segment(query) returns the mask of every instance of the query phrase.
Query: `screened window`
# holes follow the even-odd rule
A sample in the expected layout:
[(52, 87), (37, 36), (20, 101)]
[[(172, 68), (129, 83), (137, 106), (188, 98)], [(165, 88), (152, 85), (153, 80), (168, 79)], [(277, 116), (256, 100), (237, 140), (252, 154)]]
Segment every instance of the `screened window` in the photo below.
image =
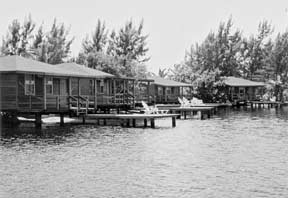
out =
[(100, 93), (104, 93), (104, 80), (101, 80), (100, 83)]
[(167, 95), (171, 95), (171, 88), (169, 87), (167, 88), (166, 89), (166, 93)]
[(25, 95), (35, 95), (35, 76), (33, 75), (25, 75)]
[(171, 94), (174, 94), (172, 95), (176, 94), (176, 89), (177, 88), (173, 87), (171, 89)]
[(71, 86), (72, 92), (71, 90), (72, 95), (78, 95), (78, 79), (74, 78), (72, 78), (71, 81)]
[(52, 95), (53, 93), (53, 78), (51, 77), (46, 77), (46, 84), (45, 82), (46, 86), (46, 94), (48, 95)]
[(94, 95), (94, 81), (93, 80), (89, 80), (89, 86), (90, 94), (88, 95)]
[(56, 95), (60, 95), (60, 79), (54, 78), (53, 79), (53, 94)]
[(81, 87), (80, 89), (81, 91), (81, 95), (93, 95), (94, 93), (94, 85), (93, 80), (89, 79), (81, 79), (80, 83)]
[(162, 87), (158, 87), (158, 95), (163, 95), (163, 88)]

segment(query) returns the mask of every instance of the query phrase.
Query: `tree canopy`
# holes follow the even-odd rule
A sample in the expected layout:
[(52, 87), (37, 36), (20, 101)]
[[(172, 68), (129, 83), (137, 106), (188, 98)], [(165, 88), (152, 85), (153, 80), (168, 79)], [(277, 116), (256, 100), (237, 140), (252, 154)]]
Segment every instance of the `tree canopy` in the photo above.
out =
[(88, 35), (82, 43), (82, 48), (77, 58), (77, 63), (86, 65), (89, 67), (108, 72), (117, 76), (129, 76), (127, 77), (138, 76), (145, 77), (146, 69), (145, 62), (149, 59), (145, 57), (148, 50), (146, 40), (148, 36), (143, 36), (142, 29), (143, 31), (143, 20), (138, 27), (134, 27), (132, 20), (126, 23), (124, 27), (120, 28), (119, 32), (112, 31), (109, 37), (108, 35), (109, 31), (106, 29), (105, 22), (98, 21), (95, 30), (92, 34), (90, 38)]

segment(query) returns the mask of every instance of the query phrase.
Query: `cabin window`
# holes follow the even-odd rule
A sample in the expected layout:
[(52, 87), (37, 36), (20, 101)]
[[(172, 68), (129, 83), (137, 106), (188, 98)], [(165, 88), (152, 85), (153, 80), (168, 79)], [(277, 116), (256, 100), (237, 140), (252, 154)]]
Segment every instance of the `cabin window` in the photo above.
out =
[(76, 78), (72, 78), (71, 81), (71, 89), (72, 89), (71, 91), (72, 95), (75, 95), (73, 96), (78, 95), (78, 79)]
[(53, 78), (51, 77), (46, 77), (46, 84), (45, 82), (46, 86), (46, 94), (48, 95), (52, 95), (53, 93)]
[(94, 84), (92, 79), (81, 79), (80, 82), (80, 87), (81, 85), (80, 91), (81, 89), (81, 95), (93, 95), (94, 92), (93, 91)]
[(35, 95), (35, 76), (33, 75), (25, 75), (25, 95)]
[(60, 95), (60, 79), (54, 78), (53, 79), (53, 94), (56, 95)]
[(94, 95), (94, 80), (89, 80), (90, 94), (88, 95)]
[(176, 94), (175, 91), (175, 87), (172, 87), (171, 89), (171, 93), (172, 95)]
[(158, 95), (163, 95), (163, 88), (162, 87), (158, 87)]
[(100, 93), (104, 93), (104, 80), (101, 80), (100, 83)]
[(166, 89), (166, 95), (171, 95), (171, 88), (169, 87), (167, 88)]

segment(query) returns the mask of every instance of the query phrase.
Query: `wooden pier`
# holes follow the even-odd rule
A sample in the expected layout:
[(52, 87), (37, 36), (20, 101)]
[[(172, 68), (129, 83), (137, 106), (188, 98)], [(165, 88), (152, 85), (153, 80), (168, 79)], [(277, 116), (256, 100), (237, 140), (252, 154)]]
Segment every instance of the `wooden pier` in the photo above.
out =
[[(219, 108), (224, 108), (232, 106), (231, 104), (223, 103), (202, 103), (204, 104), (199, 104), (191, 106), (191, 107), (195, 107), (199, 108), (204, 107), (213, 107), (215, 112), (217, 112)], [(156, 104), (158, 105), (154, 105), (160, 110), (170, 110), (172, 108), (179, 108), (182, 106), (179, 104)]]
[(266, 108), (264, 107), (271, 108), (277, 108), (281, 107), (283, 103), (279, 102), (265, 101), (251, 101), (247, 104), (250, 105), (251, 108)]
[(193, 115), (197, 114), (201, 114), (198, 116), (203, 120), (206, 114), (207, 118), (210, 118), (213, 113), (215, 113), (215, 107), (212, 107), (202, 106), (200, 107), (176, 107), (170, 108), (170, 112), (174, 114), (180, 113), (180, 119), (182, 115), (184, 119), (187, 119), (187, 114)]
[(132, 120), (132, 127), (136, 127), (136, 121), (138, 120), (142, 120), (144, 124), (144, 128), (148, 126), (148, 121), (150, 121), (150, 126), (151, 128), (155, 128), (155, 121), (156, 119), (167, 118), (172, 118), (172, 127), (176, 127), (176, 117), (180, 116), (178, 115), (180, 114), (89, 114), (85, 116), (88, 118), (96, 119), (99, 126), (100, 124), (100, 120), (103, 120), (103, 125), (105, 125), (107, 124), (107, 120), (118, 120), (120, 121), (122, 126), (126, 126), (129, 127)]

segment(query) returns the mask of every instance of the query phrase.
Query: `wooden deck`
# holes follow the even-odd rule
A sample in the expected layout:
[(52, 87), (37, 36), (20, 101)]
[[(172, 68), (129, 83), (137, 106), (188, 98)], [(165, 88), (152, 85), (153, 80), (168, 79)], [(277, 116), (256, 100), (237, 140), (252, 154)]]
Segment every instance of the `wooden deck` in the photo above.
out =
[[(191, 106), (192, 107), (217, 107), (215, 108), (222, 107), (227, 107), (232, 106), (226, 103), (202, 103), (204, 104), (200, 104)], [(156, 107), (162, 110), (169, 110), (170, 108), (179, 107), (180, 107), (180, 104), (157, 104)]]
[(108, 123), (105, 121), (110, 120), (120, 120), (123, 127), (124, 126), (126, 125), (128, 127), (130, 126), (130, 122), (132, 119), (132, 126), (135, 127), (136, 127), (136, 120), (143, 120), (144, 122), (144, 127), (147, 127), (147, 123), (149, 119), (151, 128), (155, 128), (155, 119), (168, 118), (172, 118), (172, 127), (176, 127), (176, 117), (180, 115), (178, 114), (89, 114), (85, 116), (88, 118), (96, 119), (98, 123), (99, 126), (100, 124), (100, 120), (103, 120), (103, 125), (105, 125)]
[(199, 117), (202, 119), (204, 119), (205, 114), (209, 119), (211, 116), (215, 111), (215, 107), (206, 106), (196, 107), (192, 106), (194, 107), (175, 107), (168, 109), (174, 114), (180, 113), (180, 119), (182, 115), (184, 119), (187, 119), (187, 113), (192, 114), (192, 115), (199, 114)]

